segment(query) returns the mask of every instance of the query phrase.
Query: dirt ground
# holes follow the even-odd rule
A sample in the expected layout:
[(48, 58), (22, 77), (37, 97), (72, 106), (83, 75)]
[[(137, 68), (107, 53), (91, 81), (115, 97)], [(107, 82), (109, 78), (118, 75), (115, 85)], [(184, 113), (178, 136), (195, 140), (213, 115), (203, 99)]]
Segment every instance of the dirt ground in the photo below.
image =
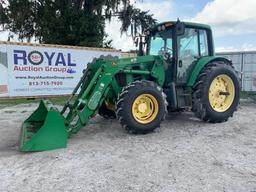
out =
[(239, 109), (229, 121), (221, 124), (211, 124), (200, 121), (189, 112), (169, 115), (159, 130), (151, 134), (143, 135), (131, 135), (126, 133), (116, 120), (106, 120), (98, 116), (91, 120), (91, 124), (83, 129), (76, 135), (69, 140), (67, 148), (53, 151), (30, 153), (19, 153), (17, 143), (21, 124), (24, 119), (36, 108), (37, 104), (23, 104), (11, 107), (0, 107), (0, 191), (22, 192), (39, 191), (87, 191), (96, 192), (126, 191), (165, 192), (192, 191), (196, 192), (203, 191), (213, 192), (217, 191), (248, 192), (256, 192), (256, 104), (241, 104)]

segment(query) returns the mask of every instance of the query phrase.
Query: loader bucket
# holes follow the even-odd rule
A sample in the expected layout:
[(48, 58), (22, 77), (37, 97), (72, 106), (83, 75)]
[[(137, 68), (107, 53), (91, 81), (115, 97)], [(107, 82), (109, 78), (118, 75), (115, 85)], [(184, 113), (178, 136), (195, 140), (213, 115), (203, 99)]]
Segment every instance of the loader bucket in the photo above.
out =
[(58, 110), (54, 108), (52, 104), (48, 101), (44, 101), (42, 100), (38, 108), (31, 114), (29, 118), (25, 120), (22, 126), (20, 138), (20, 150), (25, 152), (26, 151), (40, 151), (56, 149), (61, 148), (66, 148), (68, 134), (66, 130), (65, 124), (65, 120)]

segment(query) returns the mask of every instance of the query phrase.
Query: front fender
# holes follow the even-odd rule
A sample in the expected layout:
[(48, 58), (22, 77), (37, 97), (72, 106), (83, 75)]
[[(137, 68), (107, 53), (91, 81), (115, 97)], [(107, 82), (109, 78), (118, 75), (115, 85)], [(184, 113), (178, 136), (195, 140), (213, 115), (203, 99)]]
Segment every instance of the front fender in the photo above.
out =
[(226, 63), (231, 63), (231, 61), (223, 57), (209, 56), (205, 56), (207, 57), (203, 57), (199, 59), (192, 69), (188, 77), (187, 84), (188, 87), (192, 87), (196, 81), (197, 78), (202, 69), (209, 63), (215, 61), (222, 61)]

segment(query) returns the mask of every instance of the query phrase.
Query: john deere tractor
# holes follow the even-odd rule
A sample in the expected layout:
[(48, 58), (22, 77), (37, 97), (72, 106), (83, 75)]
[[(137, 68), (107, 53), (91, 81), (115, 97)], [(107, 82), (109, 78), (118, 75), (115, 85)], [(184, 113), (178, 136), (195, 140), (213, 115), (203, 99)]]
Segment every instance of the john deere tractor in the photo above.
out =
[(139, 57), (120, 59), (98, 59), (94, 62), (88, 64), (78, 84), (63, 109), (59, 111), (48, 101), (42, 100), (38, 108), (22, 125), (20, 151), (41, 151), (66, 147), (67, 139), (89, 123), (90, 118), (98, 114), (108, 119), (117, 118), (121, 125), (128, 131), (132, 133), (148, 133), (159, 127), (168, 112), (190, 109), (194, 112), (195, 116), (207, 122), (218, 123), (228, 120), (236, 110), (239, 102), (239, 80), (230, 60), (215, 56), (212, 33), (211, 28), (207, 25), (177, 21), (161, 23), (145, 32), (144, 40), (139, 42), (140, 52)]

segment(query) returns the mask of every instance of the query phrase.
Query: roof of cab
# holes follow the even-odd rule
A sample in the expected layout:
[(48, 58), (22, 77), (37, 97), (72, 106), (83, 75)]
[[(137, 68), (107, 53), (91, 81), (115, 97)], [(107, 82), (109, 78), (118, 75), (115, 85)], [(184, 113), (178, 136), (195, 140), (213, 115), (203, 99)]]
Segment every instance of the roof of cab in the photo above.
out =
[[(211, 27), (208, 25), (200, 23), (189, 22), (185, 22), (181, 21), (182, 22), (187, 26), (195, 27), (199, 28), (203, 28), (210, 29), (211, 31)], [(152, 28), (155, 28), (159, 26), (159, 25), (163, 25), (167, 23), (172, 23), (174, 25), (178, 22), (176, 21), (165, 21), (167, 22), (162, 22), (157, 24), (157, 25)]]

